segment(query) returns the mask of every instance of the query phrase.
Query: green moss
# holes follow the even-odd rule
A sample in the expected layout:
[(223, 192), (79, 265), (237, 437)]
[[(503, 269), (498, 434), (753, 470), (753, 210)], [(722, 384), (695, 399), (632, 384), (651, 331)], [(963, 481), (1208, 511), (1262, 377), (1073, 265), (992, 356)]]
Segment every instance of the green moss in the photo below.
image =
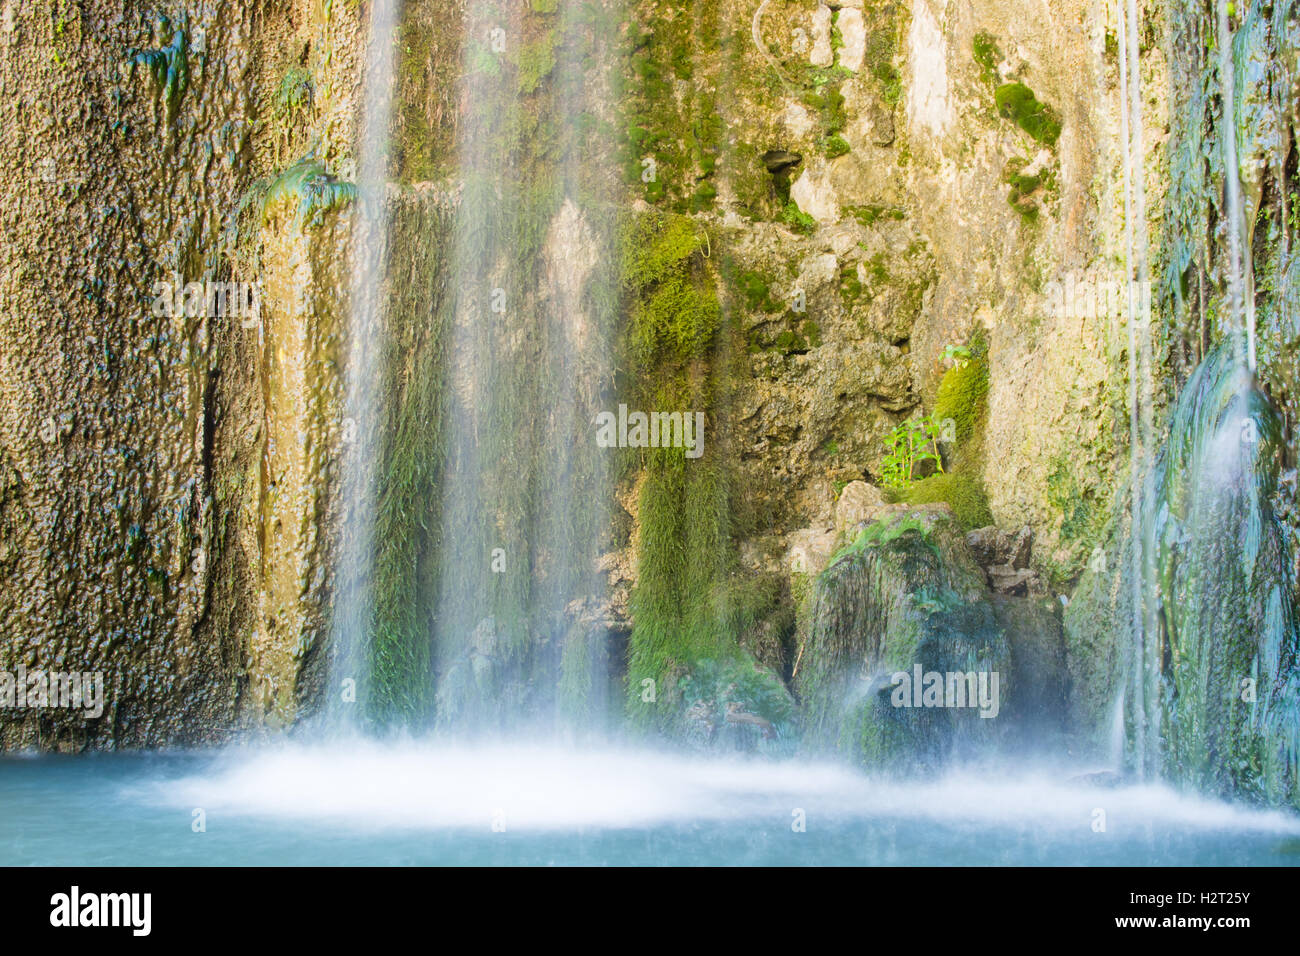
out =
[(871, 226), (882, 220), (901, 221), (906, 218), (906, 211), (900, 208), (881, 204), (872, 204), (863, 206), (846, 206), (845, 211), (856, 219), (860, 223), (865, 226)]
[[(629, 658), (628, 683), (630, 714), (636, 722), (660, 723), (677, 718), (673, 683), (698, 660), (735, 658), (740, 652), (710, 612), (709, 599), (716, 581), (724, 578), (730, 539), (727, 480), (719, 463), (708, 456), (688, 462), (681, 449), (651, 449), (639, 499), (640, 534), (637, 560), (638, 578), (630, 602), (633, 624)], [(654, 681), (656, 700), (651, 704), (642, 700), (645, 680)]]
[(697, 212), (705, 210), (711, 207), (716, 199), (717, 191), (715, 186), (710, 182), (706, 181), (699, 184), (690, 197), (689, 207), (692, 212)]
[[(696, 60), (716, 53), (722, 47), (713, 5), (701, 3), (678, 9), (673, 17), (655, 16), (643, 26), (635, 16), (627, 27), (623, 50), (629, 79), (622, 96), (625, 132), (619, 156), (626, 181), (639, 191), (648, 203), (666, 205), (680, 212), (693, 212), (712, 207), (717, 187), (708, 181), (715, 173), (724, 138), (724, 125), (713, 89), (705, 84), (689, 83), (695, 73)], [(648, 175), (644, 162), (653, 159), (653, 178)]]
[(881, 286), (888, 282), (890, 276), (886, 263), (885, 257), (883, 253), (877, 253), (866, 263), (868, 272), (870, 275), (874, 285), (877, 287)]
[(722, 313), (704, 257), (709, 244), (707, 233), (693, 220), (679, 214), (640, 217), (625, 234), (623, 250), (623, 283), (633, 300), (630, 329), (632, 352), (640, 367), (650, 367), (665, 359), (682, 363), (706, 354), (718, 330)]
[(742, 294), (748, 310), (752, 312), (770, 312), (777, 311), (781, 306), (770, 297), (771, 279), (766, 275), (757, 271), (744, 271), (739, 274), (735, 281)]
[[(633, 626), (628, 648), (627, 709), (631, 723), (682, 737), (699, 726), (686, 718), (686, 708), (706, 709), (712, 693), (701, 690), (711, 662), (724, 667), (751, 668), (739, 639), (771, 610), (772, 592), (737, 569), (731, 467), (723, 445), (715, 438), (700, 458), (686, 459), (682, 449), (647, 449), (635, 456), (642, 471), (637, 511), (637, 581), (629, 601)], [(628, 402), (639, 408), (708, 409), (707, 436), (724, 434), (718, 422), (731, 370), (720, 358), (740, 333), (724, 325), (718, 293), (719, 270), (739, 295), (758, 309), (770, 303), (770, 284), (760, 272), (736, 272), (726, 259), (721, 270), (713, 269), (714, 243), (702, 224), (680, 214), (651, 213), (636, 215), (625, 232), (622, 248), (623, 313), (627, 315)], [(654, 688), (654, 701), (646, 701), (647, 686)]]
[(840, 269), (840, 292), (846, 302), (851, 302), (863, 293), (863, 285), (859, 278), (856, 264), (849, 263)]
[(823, 153), (827, 158), (832, 159), (847, 154), (851, 148), (847, 141), (841, 136), (837, 135), (833, 135), (826, 138), (823, 142)]
[(930, 526), (921, 519), (909, 516), (900, 519), (893, 517), (876, 521), (862, 529), (853, 540), (835, 553), (827, 564), (827, 572), (842, 560), (859, 556), (867, 549), (880, 548), (888, 545), (905, 534), (916, 533), (927, 547), (938, 554), (937, 548), (930, 536)]
[(995, 92), (995, 100), (999, 115), (1014, 122), (1036, 141), (1048, 146), (1054, 147), (1060, 135), (1061, 129), (1059, 115), (1049, 106), (1040, 102), (1029, 88), (1021, 83), (1008, 83), (998, 87)]
[(998, 78), (997, 66), (1001, 62), (1003, 55), (993, 36), (985, 32), (978, 32), (973, 39), (973, 57), (976, 63), (980, 66), (983, 79), (991, 86), (995, 86)]
[(805, 234), (811, 234), (816, 228), (817, 224), (815, 219), (810, 215), (800, 210), (796, 202), (792, 199), (786, 206), (781, 220), (796, 231)]
[(933, 414), (934, 418), (942, 422), (951, 419), (954, 423), (955, 438), (959, 442), (969, 441), (975, 434), (976, 429), (987, 412), (987, 395), (989, 388), (989, 370), (986, 346), (981, 343), (972, 349), (970, 358), (956, 363), (945, 372), (938, 389)]
[(1091, 546), (1100, 541), (1107, 521), (1106, 509), (1079, 483), (1069, 456), (1062, 454), (1054, 458), (1046, 482), (1047, 499), (1062, 515), (1060, 534), (1063, 542), (1072, 544), (1078, 542)]
[(888, 106), (896, 106), (902, 99), (902, 77), (894, 63), (894, 58), (898, 47), (896, 25), (892, 23), (872, 31), (868, 36), (865, 53), (865, 60), (868, 71), (878, 84), (882, 98)]
[(822, 343), (820, 328), (812, 318), (806, 318), (801, 327), (801, 332), (806, 339), (810, 348), (818, 348)]
[(978, 480), (968, 475), (950, 472), (933, 475), (900, 488), (890, 489), (885, 494), (893, 500), (909, 504), (946, 503), (951, 507), (959, 525), (968, 530), (994, 524), (985, 491)]
[(445, 381), (450, 310), (438, 278), (446, 263), (447, 240), (429, 241), (430, 236), (448, 236), (452, 226), (445, 215), (408, 211), (393, 221), (392, 246), (406, 256), (410, 282), (391, 284), (386, 312), (390, 317), (379, 387), (384, 395), (376, 445), (378, 452), (370, 636), (369, 684), (364, 699), (366, 719), (380, 726), (395, 724), (420, 725), (432, 715), (434, 595), (437, 591), (441, 507), (440, 482), (446, 454), (445, 417), (446, 402)]
[(1007, 162), (1001, 179), (1011, 187), (1008, 196), (1008, 203), (1028, 222), (1036, 221), (1039, 214), (1038, 196), (1049, 186), (1054, 185), (1054, 176), (1045, 170), (1037, 174), (1027, 175), (1022, 172), (1030, 163), (1023, 157), (1014, 157)]
[(517, 83), (520, 93), (527, 95), (536, 92), (554, 68), (556, 63), (553, 34), (546, 32), (537, 39), (523, 47), (519, 55), (517, 77)]

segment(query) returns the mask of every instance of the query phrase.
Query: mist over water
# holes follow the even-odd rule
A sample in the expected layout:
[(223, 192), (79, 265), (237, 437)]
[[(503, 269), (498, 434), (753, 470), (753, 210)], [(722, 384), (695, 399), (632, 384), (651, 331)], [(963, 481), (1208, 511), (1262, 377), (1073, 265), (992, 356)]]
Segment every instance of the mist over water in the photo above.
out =
[(226, 753), (204, 773), (128, 789), (132, 798), (161, 805), (205, 807), (209, 812), (290, 821), (314, 821), (372, 829), (490, 828), (495, 819), (508, 830), (556, 830), (645, 828), (686, 823), (713, 824), (764, 819), (787, 826), (796, 808), (823, 820), (845, 821), (888, 818), (960, 825), (1025, 827), (1047, 836), (1090, 831), (1094, 808), (1105, 807), (1108, 832), (1121, 839), (1143, 828), (1300, 835), (1300, 819), (1279, 811), (1255, 811), (1152, 784), (1098, 788), (1069, 783), (1061, 767), (1003, 766), (996, 773), (955, 770), (931, 779), (893, 780), (865, 775), (837, 763), (705, 758), (663, 751), (610, 748), (575, 749), (550, 745), (451, 745), (412, 740), (387, 743), (360, 741)]
[[(236, 748), (220, 752), (0, 759), (0, 843), (9, 864), (370, 865), (379, 864), (820, 865), (1300, 865), (1300, 821), (1286, 812), (1253, 810), (1155, 784), (1097, 787), (1069, 780), (1077, 768), (1012, 764), (907, 780), (873, 777), (831, 762), (722, 758), (613, 747), (578, 749), (532, 744), (462, 746), (410, 740), (358, 740)], [(203, 831), (190, 829), (201, 810)]]

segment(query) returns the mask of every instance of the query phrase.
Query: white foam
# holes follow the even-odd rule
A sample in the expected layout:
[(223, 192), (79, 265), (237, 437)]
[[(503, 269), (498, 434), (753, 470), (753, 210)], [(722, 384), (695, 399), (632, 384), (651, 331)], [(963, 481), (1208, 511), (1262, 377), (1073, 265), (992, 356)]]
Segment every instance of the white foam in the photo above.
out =
[(795, 808), (823, 817), (923, 819), (945, 824), (1022, 828), (1063, 833), (1087, 830), (1098, 807), (1106, 811), (1108, 833), (1133, 828), (1300, 833), (1300, 818), (1284, 812), (1261, 811), (1189, 795), (1156, 784), (1099, 789), (1069, 784), (1061, 774), (986, 775), (959, 773), (928, 781), (880, 781), (835, 764), (802, 761), (722, 760), (627, 749), (566, 749), (549, 746), (460, 746), (414, 741), (387, 743), (362, 741), (330, 745), (293, 745), (225, 752), (202, 772), (132, 788), (127, 796), (153, 804), (204, 809), (210, 817), (219, 814), (338, 824), (380, 829), (433, 829), (489, 826), (496, 818), (512, 830), (621, 828), (752, 819), (789, 821)]

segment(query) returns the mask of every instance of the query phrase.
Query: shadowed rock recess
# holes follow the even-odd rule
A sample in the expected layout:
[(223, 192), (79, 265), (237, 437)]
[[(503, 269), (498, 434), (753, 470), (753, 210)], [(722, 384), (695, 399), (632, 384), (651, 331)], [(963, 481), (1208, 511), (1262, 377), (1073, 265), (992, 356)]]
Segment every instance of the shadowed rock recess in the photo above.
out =
[[(1300, 3), (1238, 0), (1221, 38), (1213, 3), (1138, 2), (1136, 32), (1114, 4), (1064, 0), (1033, 16), (1003, 0), (546, 0), (159, 4), (4, 2), (0, 17), (0, 222), (0, 673), (102, 672), (104, 713), (7, 704), (0, 685), (0, 750), (82, 751), (206, 744), (343, 727), (364, 733), (653, 738), (709, 752), (820, 753), (887, 774), (917, 774), (1027, 750), (1265, 804), (1300, 806), (1300, 515), (1295, 428), (1300, 418), (1300, 215), (1295, 134), (1300, 117)], [(393, 9), (391, 77), (366, 51), (377, 9)], [(364, 132), (374, 102), (385, 102), (378, 146)]]

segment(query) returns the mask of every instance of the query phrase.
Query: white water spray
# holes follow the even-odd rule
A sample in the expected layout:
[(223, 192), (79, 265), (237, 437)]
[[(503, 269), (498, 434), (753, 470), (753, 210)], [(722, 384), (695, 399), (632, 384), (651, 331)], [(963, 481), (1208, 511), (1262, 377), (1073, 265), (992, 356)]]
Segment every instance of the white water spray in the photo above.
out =
[(1154, 398), (1149, 296), (1143, 293), (1149, 282), (1141, 73), (1136, 0), (1127, 0), (1117, 6), (1121, 93), (1121, 127), (1125, 207), (1130, 435), (1130, 494), (1131, 498), (1130, 563), (1133, 644), (1130, 665), (1130, 717), (1134, 725), (1134, 769), (1141, 778), (1153, 772), (1159, 744), (1159, 704), (1157, 692), (1159, 653), (1155, 608), (1155, 549), (1145, 504), (1149, 500), (1154, 434), (1153, 410)]
[(398, 0), (377, 0), (371, 6), (357, 178), (358, 198), (353, 225), (350, 323), (347, 332), (345, 415), (341, 436), (343, 471), (341, 495), (343, 522), (336, 575), (338, 584), (334, 610), (333, 660), (327, 697), (344, 723), (352, 723), (363, 702), (340, 704), (342, 682), (350, 680), (358, 693), (364, 693), (368, 669), (367, 640), (372, 606), (370, 586), (374, 549), (376, 439), (379, 428), (376, 398), (385, 331), (382, 284), (387, 238), (386, 181)]

